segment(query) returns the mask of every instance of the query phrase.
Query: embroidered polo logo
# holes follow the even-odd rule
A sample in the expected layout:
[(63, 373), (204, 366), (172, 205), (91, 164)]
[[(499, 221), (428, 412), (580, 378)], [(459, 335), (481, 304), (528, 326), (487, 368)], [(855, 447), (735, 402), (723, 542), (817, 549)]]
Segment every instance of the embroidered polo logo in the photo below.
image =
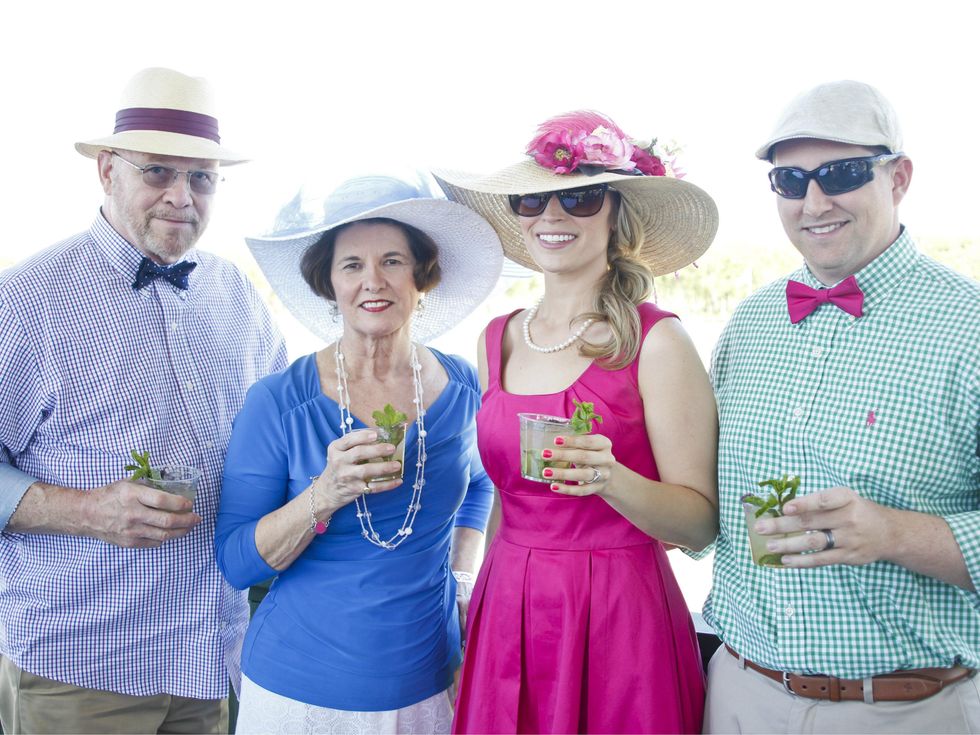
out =
[(873, 427), (876, 422), (876, 417), (875, 410), (869, 410), (867, 414), (866, 421), (866, 427)]

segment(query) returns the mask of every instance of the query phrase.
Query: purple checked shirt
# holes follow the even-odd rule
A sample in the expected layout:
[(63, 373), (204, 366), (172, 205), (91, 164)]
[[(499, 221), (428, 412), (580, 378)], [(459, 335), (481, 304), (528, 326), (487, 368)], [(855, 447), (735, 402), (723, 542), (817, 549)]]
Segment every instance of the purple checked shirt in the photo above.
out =
[(192, 249), (185, 259), (198, 262), (183, 292), (161, 278), (136, 291), (132, 285), (142, 256), (99, 215), (89, 231), (58, 244), (0, 274), (0, 529), (4, 528), (33, 479), (67, 487), (92, 489), (125, 477), (130, 449), (149, 451), (152, 462), (194, 465), (203, 471), (194, 509), (204, 520), (186, 536), (153, 549), (123, 549), (95, 539), (64, 535), (0, 533), (0, 652), (26, 671), (79, 686), (136, 695), (169, 694), (209, 699), (227, 696), (229, 675), (236, 680), (240, 645), (247, 622), (247, 600), (224, 581), (214, 561), (213, 538), (223, 462), (233, 421), (253, 381), (286, 366), (285, 346), (256, 290), (233, 264), (206, 252)]

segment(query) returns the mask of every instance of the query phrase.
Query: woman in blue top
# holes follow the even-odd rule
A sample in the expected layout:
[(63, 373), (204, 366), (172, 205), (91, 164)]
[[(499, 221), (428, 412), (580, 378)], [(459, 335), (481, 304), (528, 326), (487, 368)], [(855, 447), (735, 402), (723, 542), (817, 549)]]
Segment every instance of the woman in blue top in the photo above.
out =
[[(216, 556), (229, 583), (241, 589), (276, 576), (246, 633), (242, 655), (243, 683), (237, 732), (448, 732), (453, 711), (447, 692), (460, 661), (460, 615), (467, 599), (463, 591), (477, 563), (493, 491), (475, 450), (475, 417), (481, 395), (475, 369), (461, 359), (419, 344), (450, 328), (485, 298), (497, 280), (503, 259), (498, 237), (483, 219), (460, 205), (428, 197), (423, 188), (385, 177), (365, 177), (344, 183), (324, 204), (325, 224), (282, 232), (282, 223), (300, 219), (298, 198), (280, 213), (278, 234), (247, 241), (274, 290), (295, 316), (328, 343), (324, 349), (253, 385), (235, 422), (226, 462), (216, 533)], [(398, 461), (389, 461), (399, 437), (379, 440), (372, 414), (387, 406), (406, 417), (404, 479), (375, 479), (402, 469)]]

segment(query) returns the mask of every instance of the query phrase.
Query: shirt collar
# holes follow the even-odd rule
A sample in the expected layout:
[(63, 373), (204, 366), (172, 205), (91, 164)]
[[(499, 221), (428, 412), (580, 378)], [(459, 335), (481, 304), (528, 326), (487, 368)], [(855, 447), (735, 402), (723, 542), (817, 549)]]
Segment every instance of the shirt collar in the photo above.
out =
[[(859, 286), (865, 295), (863, 309), (865, 315), (871, 312), (899, 285), (909, 276), (920, 258), (920, 254), (906, 228), (902, 226), (898, 237), (889, 247), (862, 269), (854, 275)], [(826, 288), (811, 272), (805, 265), (794, 277), (809, 286), (819, 289)]]
[[(131, 285), (135, 277), (144, 254), (129, 242), (113, 228), (100, 210), (89, 231), (90, 236), (104, 256), (110, 266), (121, 274), (122, 278)], [(196, 250), (192, 248), (184, 256), (183, 260), (196, 260), (195, 256)], [(193, 288), (194, 280), (193, 273), (189, 281), (189, 289)]]

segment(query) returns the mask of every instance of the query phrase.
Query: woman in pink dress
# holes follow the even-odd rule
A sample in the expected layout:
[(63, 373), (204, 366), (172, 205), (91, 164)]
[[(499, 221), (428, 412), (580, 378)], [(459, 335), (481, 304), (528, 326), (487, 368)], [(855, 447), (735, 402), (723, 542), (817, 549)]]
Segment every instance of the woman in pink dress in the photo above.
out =
[[(668, 156), (630, 140), (611, 120), (594, 112), (575, 112), (545, 122), (527, 149), (530, 159), (485, 177), (441, 170), (435, 175), (448, 196), (480, 212), (497, 229), (508, 257), (544, 274), (545, 294), (534, 307), (493, 319), (481, 336), (478, 351), (483, 400), (478, 417), (478, 442), (483, 462), (498, 491), (489, 533), (493, 534), (469, 607), (466, 648), (454, 723), (454, 732), (506, 733), (527, 732), (700, 732), (704, 691), (703, 676), (693, 623), (665, 554), (665, 545), (700, 550), (712, 542), (717, 530), (716, 467), (717, 417), (710, 384), (694, 347), (675, 317), (649, 303), (654, 277), (687, 266), (707, 249), (717, 228), (717, 209), (705, 191), (674, 176)], [(578, 402), (591, 402), (602, 419), (589, 434), (563, 433), (539, 457), (550, 464), (544, 483), (522, 478), (518, 413), (531, 412), (569, 418)]]

